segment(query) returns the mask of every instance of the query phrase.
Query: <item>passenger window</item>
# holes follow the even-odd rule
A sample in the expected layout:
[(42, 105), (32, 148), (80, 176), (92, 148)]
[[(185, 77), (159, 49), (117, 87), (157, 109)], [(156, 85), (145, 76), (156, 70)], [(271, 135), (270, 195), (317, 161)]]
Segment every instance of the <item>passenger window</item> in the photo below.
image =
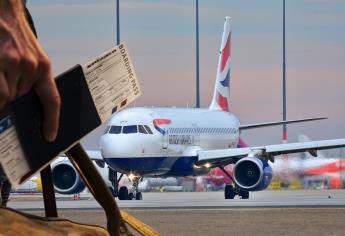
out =
[(137, 125), (131, 125), (129, 126), (123, 126), (123, 128), (122, 133), (124, 134), (137, 133)]
[(148, 125), (144, 125), (144, 126), (146, 130), (149, 134), (153, 134), (153, 133), (149, 126)]
[(142, 125), (138, 125), (139, 134), (140, 133), (147, 134), (148, 133)]
[(119, 126), (111, 126), (109, 132), (111, 134), (120, 134), (121, 132), (121, 128), (123, 127)]

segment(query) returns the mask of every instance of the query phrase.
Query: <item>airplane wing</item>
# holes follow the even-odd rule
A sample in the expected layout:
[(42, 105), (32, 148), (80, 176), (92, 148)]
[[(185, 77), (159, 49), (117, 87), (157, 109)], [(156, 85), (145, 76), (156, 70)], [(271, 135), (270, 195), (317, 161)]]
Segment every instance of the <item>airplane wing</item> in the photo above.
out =
[(287, 124), (298, 123), (314, 121), (328, 119), (325, 117), (318, 117), (316, 118), (300, 119), (296, 120), (278, 121), (278, 122), (260, 123), (252, 124), (240, 125), (239, 129), (241, 130), (252, 129), (265, 127), (269, 126), (273, 126)]
[(262, 146), (241, 148), (212, 150), (202, 151), (198, 151), (198, 160), (197, 164), (202, 165), (208, 163), (214, 166), (223, 166), (232, 163), (236, 163), (240, 159), (244, 157), (251, 156), (255, 156), (255, 155), (264, 157), (272, 161), (274, 161), (273, 157), (278, 155), (285, 154), (303, 152), (314, 152), (318, 150), (345, 147), (345, 139), (334, 139), (330, 140), (326, 140), (294, 143), (290, 143), (273, 145)]
[[(96, 150), (85, 150), (91, 160), (96, 161), (104, 161), (104, 159), (103, 159), (100, 151)], [(62, 153), (58, 156), (66, 158), (68, 157), (63, 153)]]
[(101, 152), (97, 150), (86, 150), (86, 152), (90, 158), (91, 160), (98, 161), (104, 161), (102, 157)]

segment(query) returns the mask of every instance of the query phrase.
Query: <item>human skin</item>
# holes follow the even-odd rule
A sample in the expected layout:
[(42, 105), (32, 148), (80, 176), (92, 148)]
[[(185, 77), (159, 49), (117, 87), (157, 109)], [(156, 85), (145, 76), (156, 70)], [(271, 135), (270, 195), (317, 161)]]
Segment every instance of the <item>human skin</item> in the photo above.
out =
[(26, 19), (23, 5), (21, 0), (1, 0), (0, 3), (0, 110), (9, 103), (15, 100), (19, 97), (27, 93), (33, 88), (38, 96), (43, 107), (44, 113), (44, 121), (43, 128), (44, 136), (47, 141), (54, 141), (57, 135), (59, 120), (61, 99), (54, 80), (52, 76), (52, 71), (50, 61), (47, 55), (42, 48), (35, 37)]

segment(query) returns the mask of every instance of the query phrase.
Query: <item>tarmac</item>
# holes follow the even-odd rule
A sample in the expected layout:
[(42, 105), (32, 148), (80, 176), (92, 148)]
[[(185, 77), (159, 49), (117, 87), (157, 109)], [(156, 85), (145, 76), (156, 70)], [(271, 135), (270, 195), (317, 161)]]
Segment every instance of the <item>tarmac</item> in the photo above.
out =
[[(225, 200), (222, 192), (198, 192), (156, 193), (143, 193), (144, 200), (140, 201), (133, 200), (129, 201), (117, 201), (120, 208), (132, 214), (164, 235), (279, 235), (345, 235), (345, 190), (284, 190), (274, 191), (268, 190), (251, 194), (250, 199), (246, 200), (239, 199)], [(75, 221), (103, 226), (106, 227), (106, 219), (103, 211), (96, 201), (88, 194), (82, 194), (80, 200), (73, 200), (73, 196), (65, 196), (57, 195), (57, 203), (59, 210), (59, 217), (65, 218)], [(9, 207), (42, 216), (44, 212), (41, 196), (12, 195)]]

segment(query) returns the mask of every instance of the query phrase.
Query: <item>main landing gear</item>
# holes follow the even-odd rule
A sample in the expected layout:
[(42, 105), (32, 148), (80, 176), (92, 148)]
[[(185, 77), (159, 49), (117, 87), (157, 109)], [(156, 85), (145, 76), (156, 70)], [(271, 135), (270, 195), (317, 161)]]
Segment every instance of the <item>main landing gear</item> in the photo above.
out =
[(225, 199), (235, 199), (233, 198), (237, 195), (241, 197), (241, 199), (249, 199), (249, 191), (242, 189), (236, 185), (235, 184), (235, 188), (233, 185), (227, 185), (226, 184), (224, 193)]
[(132, 188), (129, 190), (126, 186), (122, 186), (118, 189), (118, 185), (123, 176), (123, 174), (122, 173), (118, 179), (117, 177), (117, 172), (109, 168), (109, 180), (111, 181), (113, 189), (110, 189), (114, 197), (118, 197), (119, 200), (130, 200), (134, 199), (138, 200), (142, 200), (142, 193), (138, 191), (138, 187), (139, 181), (143, 180), (139, 177), (135, 177), (130, 181), (134, 184), (132, 184)]
[[(224, 195), (225, 199), (234, 199), (237, 194), (242, 199), (249, 199), (249, 191), (242, 189), (237, 185), (235, 184), (234, 185), (230, 184), (225, 186)], [(235, 183), (231, 175), (222, 167), (218, 167), (225, 173), (223, 174), (227, 175), (232, 182)]]

